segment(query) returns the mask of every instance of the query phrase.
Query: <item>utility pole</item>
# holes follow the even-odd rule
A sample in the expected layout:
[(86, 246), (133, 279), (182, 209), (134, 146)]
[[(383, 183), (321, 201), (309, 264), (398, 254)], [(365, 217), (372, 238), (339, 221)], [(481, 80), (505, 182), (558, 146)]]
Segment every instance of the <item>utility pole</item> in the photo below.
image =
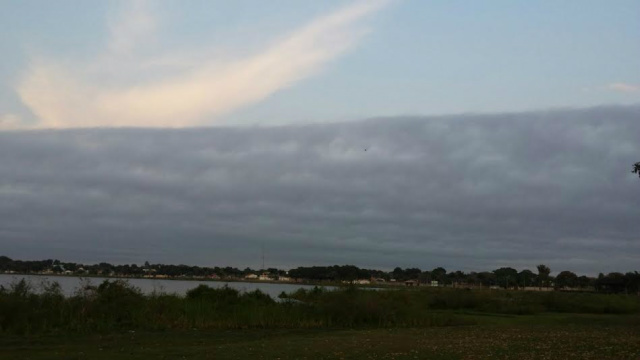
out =
[(264, 273), (265, 269), (265, 264), (264, 247), (264, 241), (261, 246), (262, 260), (262, 270)]

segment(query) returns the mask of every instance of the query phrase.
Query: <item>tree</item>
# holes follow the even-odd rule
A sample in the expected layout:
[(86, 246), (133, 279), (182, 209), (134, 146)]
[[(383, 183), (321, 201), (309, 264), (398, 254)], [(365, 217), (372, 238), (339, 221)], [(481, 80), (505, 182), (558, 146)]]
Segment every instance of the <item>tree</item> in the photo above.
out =
[(429, 284), (432, 280), (431, 274), (429, 271), (425, 271), (421, 273), (418, 279), (420, 283), (427, 284)]
[(405, 273), (403, 269), (399, 267), (396, 267), (393, 271), (391, 275), (394, 276), (392, 277), (398, 281), (402, 281), (406, 280), (405, 277)]
[(0, 270), (7, 270), (9, 269), (11, 264), (14, 261), (10, 258), (5, 256), (0, 256)]
[(405, 272), (407, 279), (411, 280), (415, 280), (419, 278), (422, 272), (420, 269), (416, 268), (407, 268), (405, 271)]
[(609, 293), (620, 293), (627, 292), (627, 289), (625, 281), (625, 275), (619, 272), (609, 273), (609, 274), (604, 277), (601, 273), (596, 281), (596, 289), (599, 291)]
[(595, 279), (592, 279), (586, 276), (582, 275), (583, 276), (578, 277), (578, 286), (581, 288), (587, 288), (593, 286), (595, 282)]
[(470, 284), (477, 285), (479, 280), (477, 272), (470, 272), (470, 273), (466, 275), (466, 280), (467, 284)]
[(466, 282), (467, 281), (467, 277), (463, 272), (458, 270), (458, 271), (447, 273), (447, 277), (451, 283), (457, 284), (461, 284)]
[(640, 274), (636, 271), (634, 272), (627, 272), (625, 275), (625, 279), (627, 290), (630, 293), (635, 293), (639, 295), (640, 295)]
[(542, 286), (548, 286), (550, 272), (551, 272), (550, 268), (545, 265), (541, 264), (537, 266), (538, 274), (539, 285)]
[(61, 273), (65, 270), (64, 269), (61, 264), (57, 264), (53, 266), (52, 271), (55, 273)]
[(492, 271), (496, 276), (496, 280), (499, 286), (501, 286), (508, 289), (510, 285), (514, 285), (516, 281), (518, 274), (517, 270), (509, 267), (505, 267)]
[(634, 164), (633, 167), (632, 173), (636, 173), (640, 178), (640, 162), (638, 162)]
[(570, 271), (562, 271), (556, 276), (555, 281), (555, 285), (557, 288), (561, 288), (570, 287), (568, 288), (576, 287), (578, 284), (578, 276), (574, 273)]
[(437, 267), (431, 271), (431, 275), (432, 279), (437, 281), (442, 285), (446, 284), (446, 276), (447, 272), (446, 269), (445, 269), (441, 267)]
[(518, 285), (523, 287), (532, 286), (534, 283), (536, 276), (531, 270), (529, 270), (525, 269), (520, 272), (517, 277)]
[(489, 272), (481, 272), (477, 274), (477, 277), (480, 282), (483, 286), (492, 286), (496, 284), (496, 277), (495, 273)]

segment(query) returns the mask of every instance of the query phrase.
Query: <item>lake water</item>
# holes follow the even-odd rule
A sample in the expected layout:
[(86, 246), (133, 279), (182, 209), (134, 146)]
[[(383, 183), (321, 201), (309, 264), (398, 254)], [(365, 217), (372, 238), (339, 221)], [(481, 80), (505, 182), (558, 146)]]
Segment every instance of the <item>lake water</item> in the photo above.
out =
[[(241, 291), (252, 291), (258, 289), (276, 299), (281, 292), (289, 293), (301, 288), (311, 289), (315, 286), (309, 285), (294, 284), (234, 282), (212, 281), (171, 280), (165, 279), (124, 279), (134, 286), (140, 289), (143, 293), (148, 294), (156, 291), (171, 294), (185, 295), (187, 291), (196, 287), (201, 284), (215, 288), (219, 288), (226, 285), (234, 289)], [(85, 278), (61, 276), (31, 275), (0, 274), (0, 285), (6, 288), (12, 283), (18, 281), (23, 278), (31, 284), (36, 292), (42, 289), (43, 283), (52, 282), (58, 282), (60, 285), (64, 294), (68, 296), (73, 295), (80, 286), (88, 284), (94, 285), (98, 285), (105, 280), (116, 280), (97, 277), (91, 277)], [(332, 287), (325, 287), (331, 290)]]

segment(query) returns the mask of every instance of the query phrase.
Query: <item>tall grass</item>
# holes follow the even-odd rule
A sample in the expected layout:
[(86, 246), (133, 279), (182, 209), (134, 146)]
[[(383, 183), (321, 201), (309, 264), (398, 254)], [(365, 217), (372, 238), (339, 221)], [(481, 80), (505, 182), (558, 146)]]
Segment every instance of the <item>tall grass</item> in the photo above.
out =
[(600, 314), (621, 314), (640, 313), (640, 297), (636, 296), (599, 294), (591, 293), (545, 292), (508, 291), (500, 290), (474, 290), (440, 289), (429, 296), (429, 306), (434, 309), (461, 310), (470, 310), (493, 313), (528, 315), (544, 312), (573, 313)]
[(57, 283), (46, 283), (41, 292), (35, 292), (28, 282), (22, 281), (13, 284), (8, 288), (0, 288), (0, 333), (29, 334), (48, 332), (104, 332), (142, 329), (151, 330), (174, 329), (293, 328), (344, 327), (419, 327), (456, 325), (469, 323), (469, 318), (457, 316), (451, 309), (510, 314), (534, 314), (540, 312), (615, 313), (640, 313), (640, 298), (621, 295), (522, 292), (477, 290), (433, 289), (376, 291), (351, 288), (329, 291), (318, 288), (281, 295), (282, 300), (276, 301), (259, 290), (243, 293), (227, 287), (213, 289), (203, 284), (182, 296), (154, 293), (145, 296), (140, 290), (121, 280), (105, 281), (98, 286), (83, 286), (73, 296), (64, 297)]

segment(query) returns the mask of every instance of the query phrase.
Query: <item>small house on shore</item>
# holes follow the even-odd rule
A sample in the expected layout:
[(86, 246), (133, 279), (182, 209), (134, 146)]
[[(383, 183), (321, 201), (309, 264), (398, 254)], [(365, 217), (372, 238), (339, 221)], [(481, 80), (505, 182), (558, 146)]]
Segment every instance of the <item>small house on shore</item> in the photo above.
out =
[(272, 280), (269, 274), (265, 273), (261, 274), (258, 278), (259, 280), (264, 281), (268, 281)]
[(419, 286), (419, 282), (416, 280), (408, 280), (404, 282), (407, 287)]

